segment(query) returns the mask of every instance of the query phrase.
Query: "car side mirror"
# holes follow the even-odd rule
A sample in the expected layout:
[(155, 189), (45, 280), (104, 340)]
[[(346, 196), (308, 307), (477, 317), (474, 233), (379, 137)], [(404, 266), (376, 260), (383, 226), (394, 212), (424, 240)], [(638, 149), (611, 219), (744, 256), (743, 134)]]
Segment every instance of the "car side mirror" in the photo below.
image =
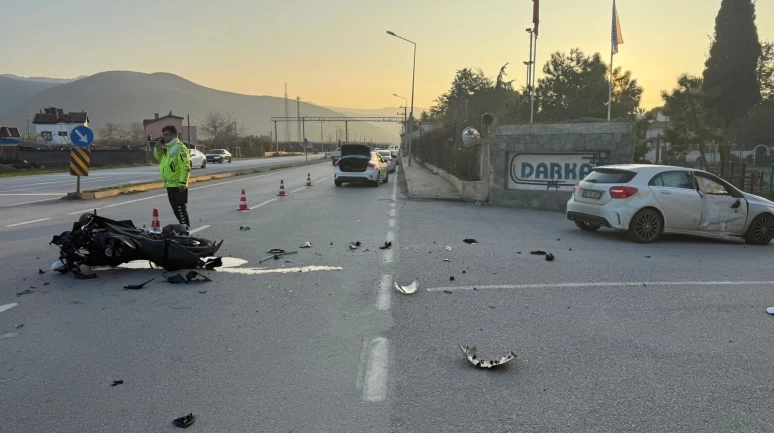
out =
[(740, 207), (741, 205), (741, 200), (739, 199), (738, 198), (732, 206), (731, 204), (731, 208), (736, 209)]

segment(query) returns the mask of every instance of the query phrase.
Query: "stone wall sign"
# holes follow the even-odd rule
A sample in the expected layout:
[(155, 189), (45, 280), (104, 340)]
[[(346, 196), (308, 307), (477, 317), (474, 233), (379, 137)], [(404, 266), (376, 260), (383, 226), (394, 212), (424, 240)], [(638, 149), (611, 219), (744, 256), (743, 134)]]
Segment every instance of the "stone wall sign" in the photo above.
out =
[(510, 156), (510, 175), (508, 181), (508, 189), (534, 190), (570, 190), (593, 169), (593, 161), (598, 157), (593, 153), (549, 153), (537, 154), (512, 152)]

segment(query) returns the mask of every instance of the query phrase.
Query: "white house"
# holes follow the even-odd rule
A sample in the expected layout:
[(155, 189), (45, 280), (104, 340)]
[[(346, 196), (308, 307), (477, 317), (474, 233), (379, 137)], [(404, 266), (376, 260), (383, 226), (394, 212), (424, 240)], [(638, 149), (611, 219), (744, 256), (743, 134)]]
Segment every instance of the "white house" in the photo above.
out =
[(58, 145), (64, 145), (71, 144), (70, 139), (70, 133), (74, 127), (81, 125), (88, 126), (89, 119), (87, 113), (83, 112), (76, 112), (64, 113), (63, 109), (53, 106), (41, 110), (35, 114), (32, 122), (35, 126), (36, 130), (36, 141), (45, 142)]

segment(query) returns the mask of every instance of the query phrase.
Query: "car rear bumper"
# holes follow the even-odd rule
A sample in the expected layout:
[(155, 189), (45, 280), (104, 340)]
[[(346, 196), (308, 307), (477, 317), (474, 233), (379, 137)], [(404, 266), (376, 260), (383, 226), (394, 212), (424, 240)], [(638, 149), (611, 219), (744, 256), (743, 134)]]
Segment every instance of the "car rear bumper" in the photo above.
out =
[[(617, 204), (611, 201), (604, 205), (597, 205), (582, 203), (575, 201), (574, 197), (571, 197), (567, 204), (567, 210), (566, 215), (568, 220), (584, 222), (599, 225), (617, 230), (628, 230), (629, 221), (631, 217), (631, 211), (628, 209), (620, 209), (612, 205)], [(624, 200), (619, 201), (624, 203)]]
[(353, 183), (351, 182), (372, 182), (377, 181), (378, 177), (378, 172), (374, 170), (368, 170), (364, 172), (342, 172), (337, 168), (334, 172), (334, 181)]

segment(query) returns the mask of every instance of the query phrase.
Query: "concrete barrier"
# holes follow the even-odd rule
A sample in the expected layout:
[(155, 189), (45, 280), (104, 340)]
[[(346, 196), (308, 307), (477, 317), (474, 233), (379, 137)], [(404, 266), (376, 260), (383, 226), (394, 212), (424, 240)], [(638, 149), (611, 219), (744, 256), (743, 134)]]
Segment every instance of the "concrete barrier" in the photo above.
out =
[(431, 164), (426, 162), (424, 162), (425, 167), (441, 176), (443, 178), (450, 182), (459, 192), (462, 200), (469, 201), (479, 201), (484, 202), (487, 200), (489, 191), (489, 184), (485, 181), (463, 181), (450, 173)]
[[(163, 182), (160, 181), (156, 182), (147, 182), (127, 185), (119, 187), (102, 189), (82, 192), (81, 194), (69, 193), (63, 198), (77, 200), (93, 200), (111, 197), (123, 194), (129, 194), (164, 188)], [(193, 176), (189, 178), (189, 184), (231, 177), (264, 172), (280, 169), (328, 162), (327, 158), (319, 160), (290, 163), (277, 166), (258, 167), (204, 175)]]

